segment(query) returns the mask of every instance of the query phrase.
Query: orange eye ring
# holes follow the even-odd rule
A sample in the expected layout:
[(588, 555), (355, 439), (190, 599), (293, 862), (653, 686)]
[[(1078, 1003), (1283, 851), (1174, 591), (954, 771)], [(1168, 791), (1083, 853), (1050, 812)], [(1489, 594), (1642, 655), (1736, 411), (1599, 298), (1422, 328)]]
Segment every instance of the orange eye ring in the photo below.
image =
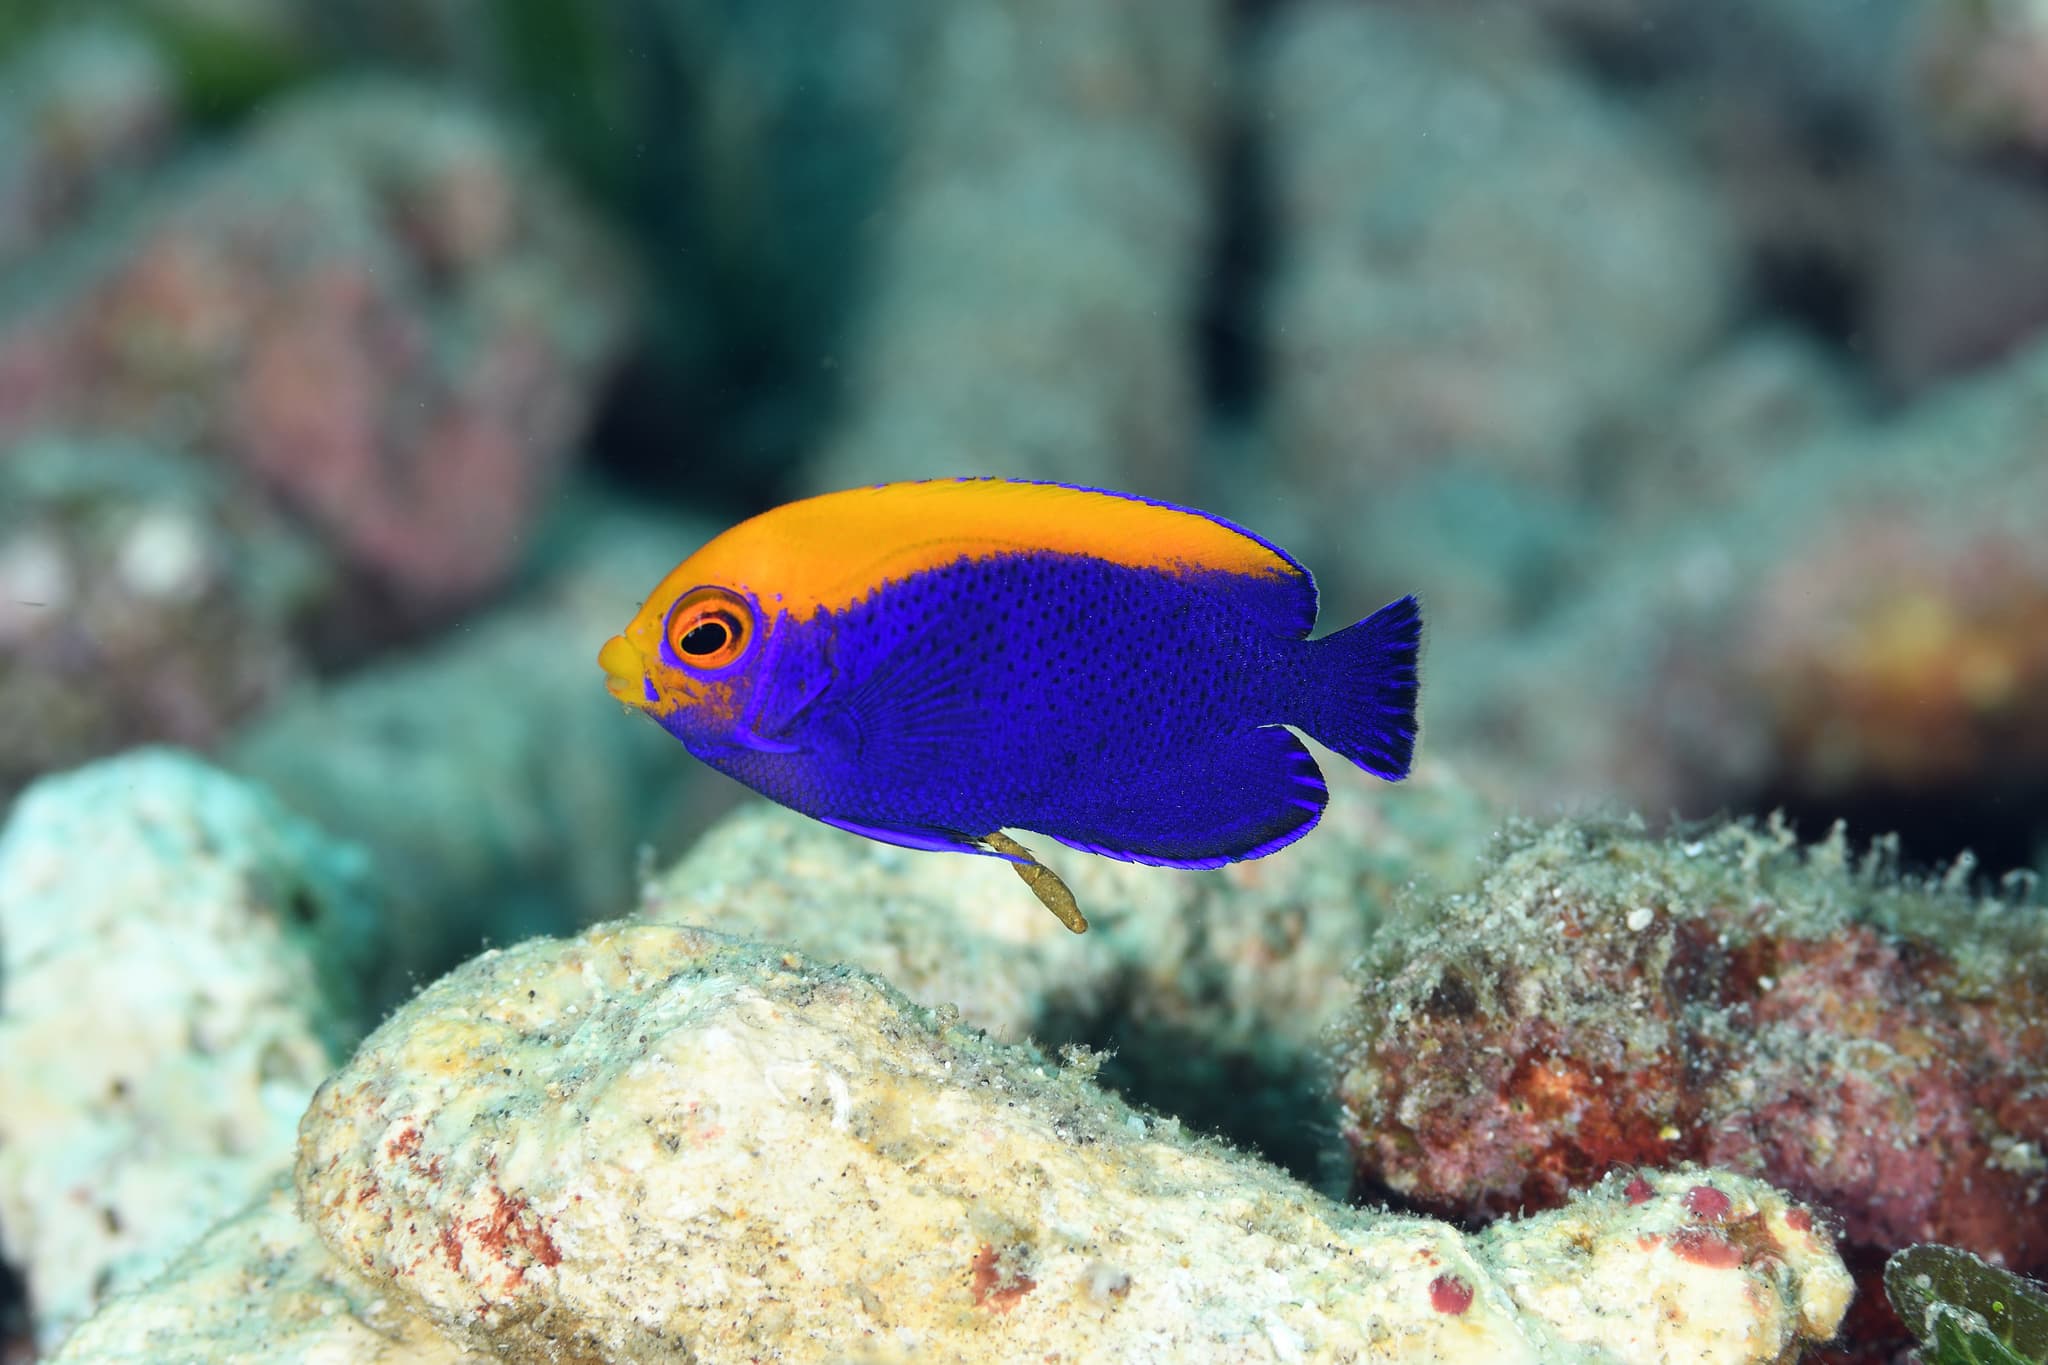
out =
[(745, 599), (730, 590), (716, 587), (699, 587), (682, 596), (669, 611), (663, 639), (674, 663), (701, 671), (713, 671), (727, 667), (745, 654), (753, 633), (753, 610)]

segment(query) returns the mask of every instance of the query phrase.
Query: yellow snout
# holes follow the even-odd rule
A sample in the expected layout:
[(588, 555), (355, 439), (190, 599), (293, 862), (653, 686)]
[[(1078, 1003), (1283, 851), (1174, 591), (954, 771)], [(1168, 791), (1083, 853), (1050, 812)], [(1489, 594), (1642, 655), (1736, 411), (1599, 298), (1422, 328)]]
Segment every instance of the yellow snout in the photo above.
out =
[(630, 705), (643, 708), (650, 704), (645, 692), (646, 674), (645, 661), (639, 650), (622, 635), (615, 635), (606, 642), (598, 656), (598, 663), (607, 675), (606, 682), (607, 689), (613, 697)]

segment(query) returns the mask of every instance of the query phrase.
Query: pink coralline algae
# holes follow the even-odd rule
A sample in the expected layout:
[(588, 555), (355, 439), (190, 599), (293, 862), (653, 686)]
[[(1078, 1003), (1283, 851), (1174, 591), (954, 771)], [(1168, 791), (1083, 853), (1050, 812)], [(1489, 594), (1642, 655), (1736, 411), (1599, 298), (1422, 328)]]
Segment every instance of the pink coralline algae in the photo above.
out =
[[(1391, 1190), (1430, 1210), (1472, 1217), (1553, 1206), (1614, 1168), (1692, 1161), (1760, 1176), (1829, 1213), (1851, 1247), (1890, 1248), (1921, 1240), (1954, 1243), (2038, 1274), (2048, 1249), (2048, 927), (2037, 907), (1970, 896), (1956, 883), (1920, 884), (1897, 876), (1882, 845), (1853, 866), (1841, 834), (1804, 849), (1781, 827), (1732, 826), (1664, 841), (1632, 828), (1512, 828), (1475, 891), (1414, 905), (1415, 931), (1387, 930), (1366, 965), (1339, 1057), (1339, 1088), (1360, 1191)], [(1705, 1264), (1729, 1256), (1728, 1195), (1703, 1180), (1683, 1196), (1698, 1225), (1674, 1251)]]
[(499, 581), (560, 472), (627, 324), (622, 271), (594, 226), (514, 140), (478, 114), (439, 96), (403, 87), (342, 88), (311, 93), (264, 116), (256, 131), (210, 166), (165, 186), (81, 269), (0, 323), (0, 438), (44, 426), (123, 432), (224, 456), (293, 505), (359, 570), (405, 599), (432, 604), (463, 598)]

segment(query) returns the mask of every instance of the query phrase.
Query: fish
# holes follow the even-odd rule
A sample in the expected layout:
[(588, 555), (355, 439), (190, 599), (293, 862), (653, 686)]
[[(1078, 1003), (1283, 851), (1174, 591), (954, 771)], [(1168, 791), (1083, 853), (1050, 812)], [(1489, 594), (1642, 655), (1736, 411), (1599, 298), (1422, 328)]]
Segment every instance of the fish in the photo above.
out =
[(1312, 640), (1319, 598), (1311, 572), (1279, 546), (1217, 515), (1131, 494), (1063, 483), (976, 477), (882, 484), (813, 496), (776, 507), (728, 529), (674, 566), (597, 656), (611, 696), (656, 721), (694, 756), (771, 800), (847, 832), (901, 847), (1005, 858), (1071, 930), (1087, 928), (1069, 890), (1004, 830), (1019, 829), (1107, 858), (1178, 868), (1208, 868), (1274, 854), (1312, 831), (1329, 801), (1323, 772), (1294, 729), (1390, 783), (1410, 773), (1418, 729), (1422, 611), (1411, 593), (1342, 629)]

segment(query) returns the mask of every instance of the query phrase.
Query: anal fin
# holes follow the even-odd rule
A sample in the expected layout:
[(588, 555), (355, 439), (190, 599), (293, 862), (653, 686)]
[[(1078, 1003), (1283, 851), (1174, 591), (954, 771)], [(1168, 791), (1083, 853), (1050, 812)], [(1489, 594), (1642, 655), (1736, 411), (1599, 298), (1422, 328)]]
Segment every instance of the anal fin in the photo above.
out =
[(1125, 861), (1183, 868), (1212, 868), (1273, 853), (1309, 833), (1327, 805), (1327, 787), (1316, 761), (1297, 737), (1281, 726), (1267, 726), (1222, 736), (1177, 755), (1163, 756), (1143, 773), (1143, 780), (1104, 784), (1100, 798), (1075, 805), (1061, 818), (1027, 826), (1074, 848)]

